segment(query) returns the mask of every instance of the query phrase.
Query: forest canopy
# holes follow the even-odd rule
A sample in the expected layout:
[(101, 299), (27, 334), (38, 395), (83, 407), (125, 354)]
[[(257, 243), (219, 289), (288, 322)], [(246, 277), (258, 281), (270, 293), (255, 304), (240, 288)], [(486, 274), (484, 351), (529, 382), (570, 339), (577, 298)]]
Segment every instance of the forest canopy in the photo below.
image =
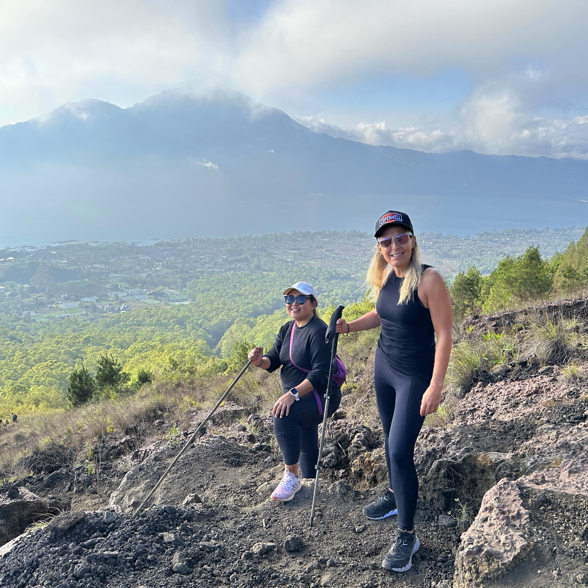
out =
[[(6, 418), (14, 408), (20, 412), (66, 408), (72, 403), (68, 393), (73, 380), (91, 394), (103, 393), (91, 386), (105, 354), (125, 373), (117, 392), (130, 391), (153, 378), (217, 373), (233, 368), (242, 342), (269, 347), (280, 325), (288, 319), (282, 296), (283, 289), (300, 279), (311, 282), (318, 292), (319, 310), (327, 319), (330, 306), (347, 304), (346, 314), (367, 311), (364, 295), (364, 278), (374, 242), (371, 236), (353, 231), (265, 235), (249, 237), (160, 242), (148, 246), (120, 243), (91, 245), (74, 243), (40, 249), (28, 248), (0, 251), (0, 406), (0, 418)], [(561, 293), (568, 293), (588, 285), (588, 232), (563, 230), (498, 231), (464, 239), (432, 234), (420, 236), (424, 261), (438, 268), (449, 281), (456, 317), (495, 310)], [(482, 265), (471, 264), (464, 268), (466, 260), (479, 259)], [(570, 242), (569, 235), (578, 235), (578, 240)], [(553, 248), (559, 242), (562, 254)]]

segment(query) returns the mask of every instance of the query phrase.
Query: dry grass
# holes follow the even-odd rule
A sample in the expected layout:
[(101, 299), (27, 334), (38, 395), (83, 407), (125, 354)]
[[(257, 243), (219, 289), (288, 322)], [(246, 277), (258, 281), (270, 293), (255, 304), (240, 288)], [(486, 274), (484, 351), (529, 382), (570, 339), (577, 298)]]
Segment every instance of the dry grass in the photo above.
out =
[(450, 415), (452, 411), (451, 405), (447, 403), (442, 403), (436, 412), (428, 415), (425, 417), (424, 426), (431, 428), (446, 428), (448, 425)]
[(537, 359), (541, 365), (552, 363), (563, 363), (572, 358), (582, 338), (580, 334), (580, 325), (578, 319), (565, 319), (545, 319), (539, 322), (531, 323), (525, 337), (525, 350), (523, 355), (529, 359)]
[[(81, 406), (74, 409), (20, 416), (17, 424), (0, 428), (0, 482), (29, 475), (33, 456), (37, 456), (35, 466), (42, 469), (43, 462), (79, 464), (96, 461), (95, 449), (104, 437), (113, 434), (122, 436), (131, 432), (142, 438), (156, 433), (150, 429), (154, 420), (163, 419), (174, 424), (178, 430), (186, 430), (193, 425), (191, 418), (194, 409), (210, 409), (216, 404), (231, 382), (229, 376), (219, 375), (207, 381), (191, 381), (183, 383), (171, 380), (163, 380), (142, 388), (139, 393)], [(276, 374), (256, 373), (250, 371), (241, 378), (227, 399), (231, 399), (250, 409), (271, 406), (281, 390), (276, 390)]]
[(578, 380), (580, 376), (579, 366), (573, 361), (567, 365), (563, 368), (562, 373), (565, 379), (570, 382), (574, 382)]
[(483, 372), (491, 371), (493, 367), (517, 358), (519, 354), (519, 344), (515, 335), (506, 332), (498, 333), (488, 332), (475, 339), (467, 339), (455, 344), (452, 350), (446, 381), (447, 386), (453, 396), (460, 398), (467, 392)]

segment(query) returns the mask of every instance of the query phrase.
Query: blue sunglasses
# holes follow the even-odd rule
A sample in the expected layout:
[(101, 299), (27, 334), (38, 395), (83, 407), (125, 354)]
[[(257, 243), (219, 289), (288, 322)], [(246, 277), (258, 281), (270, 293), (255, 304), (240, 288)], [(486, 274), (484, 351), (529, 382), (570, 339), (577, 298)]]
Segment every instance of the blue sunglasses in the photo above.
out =
[(304, 304), (309, 297), (310, 296), (302, 295), (302, 294), (297, 296), (291, 295), (286, 295), (284, 296), (285, 302), (287, 305), (293, 304), (295, 300), (299, 305), (300, 305)]

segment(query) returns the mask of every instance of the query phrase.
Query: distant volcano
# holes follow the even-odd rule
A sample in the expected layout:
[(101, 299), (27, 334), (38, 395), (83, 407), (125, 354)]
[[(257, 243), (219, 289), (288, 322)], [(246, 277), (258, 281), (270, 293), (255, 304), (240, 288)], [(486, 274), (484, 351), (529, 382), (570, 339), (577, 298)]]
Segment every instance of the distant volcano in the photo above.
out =
[(434, 154), (390, 147), (375, 147), (310, 131), (281, 111), (260, 104), (239, 93), (220, 88), (203, 91), (187, 82), (127, 109), (96, 100), (69, 103), (44, 116), (0, 129), (0, 244), (36, 244), (65, 239), (146, 241), (155, 234), (166, 239), (299, 230), (349, 229), (370, 230), (374, 220), (386, 208), (406, 209), (414, 217), (416, 230), (463, 234), (496, 228), (584, 225), (588, 220), (588, 162), (579, 160), (480, 155), (469, 151)]

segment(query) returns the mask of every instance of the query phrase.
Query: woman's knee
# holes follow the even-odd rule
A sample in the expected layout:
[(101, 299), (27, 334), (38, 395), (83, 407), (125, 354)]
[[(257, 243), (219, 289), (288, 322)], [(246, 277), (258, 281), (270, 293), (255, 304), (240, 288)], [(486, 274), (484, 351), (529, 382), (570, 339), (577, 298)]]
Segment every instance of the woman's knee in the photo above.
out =
[(414, 459), (412, 451), (408, 451), (406, 447), (395, 445), (394, 446), (390, 445), (389, 448), (389, 456), (392, 467), (402, 470), (406, 469), (407, 467), (414, 468)]
[(319, 446), (317, 437), (311, 438), (309, 439), (302, 436), (301, 441), (301, 455), (314, 455), (318, 453)]

